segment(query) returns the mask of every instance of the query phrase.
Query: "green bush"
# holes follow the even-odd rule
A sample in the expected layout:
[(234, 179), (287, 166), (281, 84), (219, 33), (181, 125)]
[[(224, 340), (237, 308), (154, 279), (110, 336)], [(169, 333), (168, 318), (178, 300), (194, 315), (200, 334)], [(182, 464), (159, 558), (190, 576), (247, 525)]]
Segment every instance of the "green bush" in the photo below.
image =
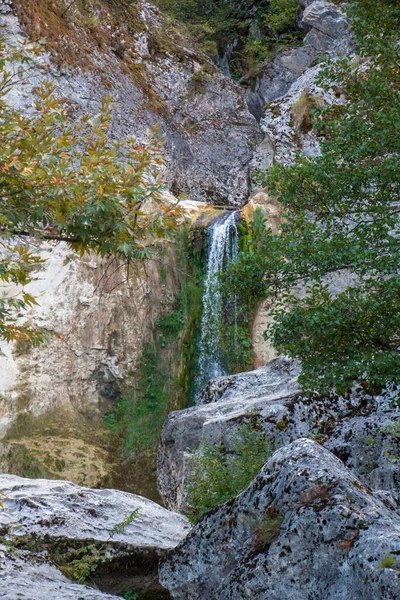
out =
[(185, 326), (185, 316), (184, 307), (182, 303), (182, 299), (180, 297), (177, 309), (173, 311), (163, 314), (157, 321), (157, 329), (160, 342), (162, 347), (163, 347), (170, 342), (177, 339)]
[(205, 513), (240, 494), (249, 484), (272, 453), (272, 448), (264, 433), (249, 423), (241, 423), (232, 444), (232, 449), (228, 451), (223, 444), (213, 444), (203, 441), (197, 451), (192, 455), (189, 466), (190, 475), (187, 486), (188, 499), (190, 506), (189, 517), (195, 522)]

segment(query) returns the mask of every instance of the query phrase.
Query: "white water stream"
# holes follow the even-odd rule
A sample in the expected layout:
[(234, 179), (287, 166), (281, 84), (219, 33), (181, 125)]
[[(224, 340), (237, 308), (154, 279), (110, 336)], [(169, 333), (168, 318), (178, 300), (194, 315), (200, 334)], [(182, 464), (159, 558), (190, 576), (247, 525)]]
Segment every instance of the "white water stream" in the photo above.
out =
[(207, 261), (207, 270), (204, 288), (203, 301), (203, 310), (201, 326), (201, 336), (199, 346), (198, 374), (196, 380), (196, 392), (201, 391), (210, 379), (227, 374), (221, 351), (221, 335), (220, 328), (223, 322), (223, 298), (219, 288), (219, 280), (218, 276), (230, 262), (236, 260), (238, 251), (238, 236), (237, 225), (238, 213), (235, 211), (221, 216), (214, 220), (207, 230), (207, 246), (208, 250)]

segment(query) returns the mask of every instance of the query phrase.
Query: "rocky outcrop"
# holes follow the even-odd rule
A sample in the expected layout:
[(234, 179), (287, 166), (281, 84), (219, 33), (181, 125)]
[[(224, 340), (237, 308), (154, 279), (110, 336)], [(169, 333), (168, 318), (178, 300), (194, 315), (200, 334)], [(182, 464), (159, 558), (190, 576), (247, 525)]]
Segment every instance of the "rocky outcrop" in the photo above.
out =
[(297, 383), (298, 366), (287, 360), (283, 359), (257, 371), (219, 378), (210, 382), (201, 396), (198, 405), (184, 410), (170, 413), (163, 428), (159, 450), (157, 475), (159, 491), (166, 505), (177, 510), (185, 505), (185, 485), (191, 454), (196, 450), (203, 439), (212, 442), (223, 442), (228, 449), (232, 444), (238, 425), (248, 416), (255, 416), (260, 410), (262, 414), (271, 406), (274, 412), (276, 404), (286, 401), (300, 390)]
[(347, 19), (345, 15), (336, 5), (324, 0), (299, 0), (300, 12), (299, 25), (306, 33), (302, 46), (279, 52), (273, 60), (263, 66), (255, 88), (247, 91), (246, 96), (249, 108), (258, 120), (263, 116), (264, 107), (273, 101), (286, 95), (293, 83), (315, 64), (316, 60), (321, 54), (327, 52), (333, 56), (348, 54), (352, 48), (352, 43)]
[(176, 24), (164, 19), (160, 11), (147, 2), (121, 3), (94, 2), (82, 8), (79, 3), (55, 0), (51, 10), (33, 0), (13, 0), (16, 16), (12, 13), (9, 0), (0, 0), (0, 7), (3, 13), (0, 23), (0, 33), (7, 43), (14, 45), (24, 32), (34, 39), (47, 38), (46, 45), (51, 54), (38, 61), (38, 70), (30, 69), (29, 76), (12, 96), (15, 103), (22, 107), (31, 106), (32, 88), (45, 78), (55, 82), (58, 95), (63, 97), (71, 115), (76, 118), (82, 111), (96, 112), (103, 96), (111, 94), (116, 102), (111, 134), (117, 138), (133, 136), (143, 140), (148, 128), (158, 124), (166, 139), (166, 176), (169, 187), (176, 194), (184, 193), (195, 199), (207, 199), (216, 203), (242, 205), (248, 197), (249, 165), (259, 134), (257, 123), (248, 110), (241, 89), (217, 69), (206, 55), (198, 51)]
[[(58, 581), (67, 582), (59, 575), (55, 576), (54, 565), (68, 567), (68, 554), (82, 549), (82, 556), (98, 551), (99, 559), (93, 574), (88, 577), (91, 584), (104, 591), (122, 595), (125, 590), (141, 592), (143, 598), (156, 599), (169, 598), (158, 582), (157, 570), (159, 558), (179, 543), (190, 529), (187, 519), (181, 515), (169, 511), (142, 497), (114, 490), (93, 490), (81, 487), (65, 481), (31, 480), (9, 475), (0, 475), (0, 488), (5, 495), (3, 502), (4, 510), (0, 511), (0, 522), (1, 542), (9, 547), (6, 551), (3, 546), (5, 562), (4, 570), (11, 589), (18, 590), (20, 585), (17, 565), (12, 563), (11, 549), (19, 548), (25, 552), (18, 559), (23, 562), (28, 560), (27, 549), (31, 552), (34, 565), (32, 569), (35, 582), (50, 580), (50, 589), (45, 584), (43, 591), (50, 594), (51, 586)], [(70, 586), (70, 595), (65, 598), (92, 598), (96, 600), (103, 596), (84, 592), (82, 596), (75, 595), (75, 586)], [(40, 556), (44, 562), (40, 567)], [(48, 565), (49, 559), (53, 566)]]
[(378, 499), (331, 453), (311, 440), (301, 439), (277, 451), (261, 470), (259, 474), (241, 495), (204, 516), (189, 535), (163, 563), (160, 570), (160, 579), (175, 600), (220, 600), (251, 598), (255, 600), (356, 600), (392, 600), (400, 596), (400, 518)]
[(224, 444), (229, 452), (240, 423), (250, 419), (257, 422), (263, 429), (275, 449), (302, 437), (309, 437), (317, 440), (342, 460), (364, 483), (374, 489), (392, 506), (400, 506), (400, 414), (391, 404), (391, 393), (373, 397), (357, 392), (346, 398), (333, 396), (312, 396), (308, 398), (300, 393), (297, 381), (300, 366), (288, 359), (280, 358), (273, 361), (265, 367), (252, 372), (221, 378), (210, 382), (203, 394), (200, 405), (170, 414), (164, 426), (159, 452), (158, 486), (162, 496), (168, 506), (175, 509), (185, 505), (185, 486), (191, 454), (196, 451), (202, 440)]

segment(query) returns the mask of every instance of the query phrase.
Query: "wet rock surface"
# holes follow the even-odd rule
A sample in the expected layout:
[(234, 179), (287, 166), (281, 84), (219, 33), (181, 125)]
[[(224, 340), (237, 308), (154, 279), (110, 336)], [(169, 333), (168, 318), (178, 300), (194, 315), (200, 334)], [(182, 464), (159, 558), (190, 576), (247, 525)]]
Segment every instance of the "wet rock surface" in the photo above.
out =
[[(31, 480), (9, 475), (0, 475), (0, 488), (5, 495), (4, 508), (0, 513), (0, 529), (3, 543), (7, 543), (9, 551), (15, 546), (26, 552), (21, 557), (22, 562), (29, 559), (28, 548), (32, 554), (33, 569), (37, 576), (52, 579), (55, 566), (48, 566), (49, 557), (55, 565), (62, 564), (66, 553), (91, 546), (101, 552), (101, 558), (90, 580), (91, 584), (106, 592), (121, 594), (126, 590), (141, 592), (144, 598), (159, 599), (170, 597), (159, 584), (157, 572), (159, 558), (179, 543), (190, 529), (187, 519), (181, 515), (169, 511), (142, 497), (114, 490), (92, 490), (63, 481)], [(8, 556), (4, 566), (11, 587), (18, 589), (18, 580), (13, 580), (20, 570), (11, 560), (12, 556)], [(37, 567), (41, 556), (44, 566)], [(81, 596), (87, 598), (98, 596)]]
[[(205, 515), (188, 536), (163, 563), (160, 570), (160, 581), (169, 589), (174, 600), (220, 600), (251, 598), (257, 600), (356, 600), (392, 600), (400, 596), (400, 520), (398, 514), (389, 509), (330, 452), (311, 440), (301, 439), (277, 451), (268, 461), (259, 474), (240, 496)], [(383, 568), (381, 562), (388, 555), (396, 557), (391, 568)]]

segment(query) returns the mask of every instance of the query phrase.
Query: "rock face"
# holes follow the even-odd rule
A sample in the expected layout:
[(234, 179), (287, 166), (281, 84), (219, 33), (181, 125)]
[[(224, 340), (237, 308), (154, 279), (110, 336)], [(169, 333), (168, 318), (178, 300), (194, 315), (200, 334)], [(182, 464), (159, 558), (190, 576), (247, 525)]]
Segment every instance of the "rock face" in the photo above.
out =
[[(158, 9), (145, 2), (125, 3), (95, 2), (82, 8), (82, 3), (54, 0), (50, 11), (45, 3), (28, 0), (0, 0), (0, 34), (8, 46), (15, 46), (20, 40), (46, 38), (46, 53), (36, 59), (26, 76), (19, 78), (7, 100), (22, 111), (32, 111), (34, 90), (44, 79), (53, 82), (72, 119), (78, 119), (82, 112), (97, 113), (102, 97), (111, 94), (115, 101), (111, 132), (114, 138), (133, 136), (145, 142), (147, 129), (158, 123), (165, 140), (165, 182), (177, 193), (189, 193), (192, 198), (209, 199), (215, 203), (243, 204), (249, 194), (249, 162), (260, 135), (258, 124), (247, 109), (241, 89), (219, 71), (204, 54), (195, 50), (191, 41), (172, 23), (165, 21)], [(64, 246), (43, 245), (41, 252), (46, 261), (45, 268), (37, 273), (28, 291), (37, 296), (39, 305), (26, 316), (50, 333), (49, 341), (40, 348), (32, 349), (22, 343), (1, 347), (6, 357), (0, 356), (0, 439), (8, 442), (0, 444), (0, 472), (9, 471), (30, 474), (26, 464), (35, 463), (31, 472), (42, 476), (67, 478), (88, 486), (99, 486), (113, 473), (112, 459), (102, 445), (98, 428), (92, 427), (84, 417), (95, 418), (111, 405), (126, 374), (134, 370), (146, 341), (151, 340), (158, 316), (174, 309), (179, 289), (174, 251), (170, 251), (160, 264), (132, 265), (128, 281), (126, 269), (116, 261), (90, 256), (81, 261)]]
[(287, 94), (293, 83), (311, 67), (322, 52), (327, 52), (333, 56), (349, 53), (352, 47), (348, 23), (345, 15), (337, 6), (324, 0), (300, 0), (300, 14), (299, 25), (306, 33), (303, 46), (278, 53), (272, 62), (265, 64), (258, 79), (255, 89), (248, 91), (246, 97), (250, 110), (259, 120), (262, 116), (264, 107), (273, 101)]
[(112, 127), (112, 136), (143, 138), (148, 127), (158, 124), (166, 139), (167, 182), (174, 193), (188, 193), (192, 199), (207, 199), (217, 203), (242, 205), (248, 197), (249, 163), (259, 136), (258, 124), (248, 110), (241, 89), (219, 71), (205, 54), (197, 51), (190, 40), (172, 23), (163, 18), (160, 11), (147, 2), (136, 2), (129, 6), (99, 2), (82, 9), (78, 3), (73, 3), (66, 12), (67, 2), (55, 0), (52, 11), (31, 0), (14, 0), (13, 5), (18, 18), (10, 11), (9, 3), (1, 0), (0, 5), (4, 13), (0, 25), (0, 34), (12, 46), (24, 31), (35, 39), (45, 37), (53, 58), (46, 57), (39, 61), (37, 71), (32, 70), (14, 98), (19, 105), (31, 105), (31, 89), (44, 79), (50, 79), (56, 83), (57, 93), (65, 99), (71, 115), (76, 116), (82, 111), (96, 112), (103, 96), (111, 94), (116, 102)]
[(159, 265), (150, 262), (144, 270), (142, 265), (132, 265), (128, 279), (126, 267), (115, 259), (103, 259), (92, 255), (81, 260), (63, 244), (42, 246), (41, 256), (46, 259), (43, 269), (35, 273), (34, 281), (26, 287), (37, 299), (39, 306), (33, 308), (27, 316), (36, 325), (50, 334), (47, 342), (36, 349), (22, 343), (1, 345), (5, 356), (0, 356), (0, 439), (7, 436), (7, 446), (2, 446), (2, 470), (9, 471), (16, 463), (16, 455), (26, 452), (44, 466), (41, 475), (69, 478), (85, 485), (98, 486), (112, 469), (112, 460), (102, 446), (99, 432), (91, 419), (111, 406), (115, 394), (128, 371), (135, 368), (146, 341), (151, 338), (157, 319), (162, 313), (173, 310), (179, 289), (174, 250), (170, 250), (162, 260), (165, 276), (161, 278)]
[(169, 508), (177, 509), (185, 504), (185, 482), (190, 457), (202, 440), (224, 443), (228, 451), (240, 423), (250, 418), (257, 421), (276, 448), (306, 436), (317, 440), (342, 460), (365, 483), (382, 495), (391, 505), (400, 506), (400, 436), (397, 431), (400, 426), (400, 414), (390, 403), (391, 394), (371, 397), (356, 392), (348, 398), (334, 397), (304, 397), (299, 391), (297, 380), (300, 366), (288, 359), (281, 358), (273, 361), (265, 367), (252, 372), (221, 378), (211, 382), (204, 391), (200, 405), (170, 414), (164, 426), (159, 452), (158, 484), (161, 495)]
[[(4, 508), (0, 513), (0, 529), (3, 543), (33, 551), (37, 560), (44, 551), (44, 561), (50, 557), (56, 565), (67, 563), (63, 558), (66, 553), (92, 545), (101, 551), (101, 560), (89, 582), (104, 591), (121, 594), (126, 590), (141, 592), (144, 598), (169, 598), (158, 582), (157, 571), (159, 558), (179, 543), (190, 529), (187, 519), (181, 515), (169, 511), (142, 497), (114, 490), (91, 490), (63, 481), (31, 480), (9, 475), (0, 475), (0, 488), (5, 495)], [(18, 589), (18, 569), (7, 561), (5, 569), (11, 588)], [(54, 568), (44, 564), (43, 568), (35, 567), (35, 578), (40, 578), (40, 574), (53, 580)], [(117, 528), (135, 511), (135, 518), (124, 527)], [(88, 593), (84, 598), (102, 598)], [(72, 585), (70, 598), (75, 598)]]
[[(400, 518), (378, 499), (331, 453), (311, 440), (301, 439), (276, 452), (245, 491), (240, 496), (205, 515), (188, 536), (164, 562), (160, 570), (160, 581), (169, 589), (174, 600), (221, 600), (250, 598), (256, 600), (356, 600), (392, 600), (400, 596)], [(394, 558), (391, 568), (383, 568), (382, 559), (391, 554)]]

